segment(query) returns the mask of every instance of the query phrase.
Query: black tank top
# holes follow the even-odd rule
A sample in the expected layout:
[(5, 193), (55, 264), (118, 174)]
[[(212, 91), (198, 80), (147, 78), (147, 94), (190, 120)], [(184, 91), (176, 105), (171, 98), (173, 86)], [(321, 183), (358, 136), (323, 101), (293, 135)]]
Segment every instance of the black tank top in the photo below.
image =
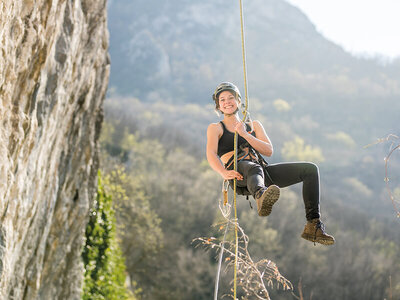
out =
[[(220, 122), (223, 128), (223, 133), (218, 142), (218, 149), (217, 153), (219, 157), (229, 152), (234, 150), (234, 133), (227, 130), (222, 120)], [(238, 148), (243, 144), (248, 142), (244, 139), (244, 138), (239, 135), (237, 140), (238, 144)], [(249, 124), (246, 124), (246, 130), (249, 132), (251, 129)], [(251, 134), (255, 136), (254, 130)]]

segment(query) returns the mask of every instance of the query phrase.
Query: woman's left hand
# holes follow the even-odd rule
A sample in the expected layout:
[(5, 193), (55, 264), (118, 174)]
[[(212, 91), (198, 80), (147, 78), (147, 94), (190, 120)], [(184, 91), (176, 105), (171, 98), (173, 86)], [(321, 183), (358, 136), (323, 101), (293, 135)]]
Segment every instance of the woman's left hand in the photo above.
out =
[(243, 136), (247, 134), (247, 133), (245, 125), (242, 121), (240, 122), (235, 126), (235, 130), (240, 136), (245, 137)]

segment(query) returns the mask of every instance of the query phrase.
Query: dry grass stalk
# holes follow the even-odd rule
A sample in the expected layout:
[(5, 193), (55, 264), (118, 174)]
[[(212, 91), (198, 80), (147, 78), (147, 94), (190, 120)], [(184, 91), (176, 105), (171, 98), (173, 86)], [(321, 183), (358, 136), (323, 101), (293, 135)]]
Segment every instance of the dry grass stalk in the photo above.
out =
[[(283, 290), (294, 290), (291, 282), (281, 275), (275, 263), (267, 259), (263, 259), (257, 262), (253, 261), (248, 250), (249, 238), (237, 222), (238, 230), (238, 238), (239, 242), (237, 264), (237, 271), (238, 285), (244, 292), (243, 300), (248, 299), (259, 299), (270, 300), (269, 294), (267, 288), (273, 288), (275, 284), (277, 288), (282, 287)], [(202, 245), (209, 249), (216, 249), (218, 252), (223, 251), (227, 264), (226, 268), (233, 265), (235, 261), (235, 241), (222, 241), (214, 237), (201, 237), (193, 240), (193, 242), (199, 242), (196, 246)], [(232, 231), (237, 223), (230, 218), (231, 207), (229, 203), (225, 205), (220, 201), (219, 207), (225, 222), (214, 225), (219, 227), (219, 230), (223, 230), (228, 226)], [(232, 295), (225, 295), (232, 298)]]
[(395, 211), (398, 218), (399, 217), (400, 219), (400, 202), (397, 198), (396, 200), (389, 185), (389, 179), (388, 172), (389, 160), (392, 155), (396, 150), (400, 150), (400, 138), (395, 135), (391, 134), (384, 138), (379, 139), (374, 143), (370, 144), (364, 147), (365, 148), (381, 143), (387, 142), (391, 142), (390, 150), (388, 154), (384, 159), (385, 163), (385, 176), (384, 180), (386, 184), (387, 191), (392, 202)]

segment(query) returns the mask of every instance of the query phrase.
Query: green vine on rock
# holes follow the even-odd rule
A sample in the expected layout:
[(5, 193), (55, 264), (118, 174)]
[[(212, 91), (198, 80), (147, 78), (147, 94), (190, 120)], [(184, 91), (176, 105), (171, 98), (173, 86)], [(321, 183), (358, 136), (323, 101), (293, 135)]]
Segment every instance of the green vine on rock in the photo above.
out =
[(98, 190), (96, 199), (90, 212), (89, 221), (87, 225), (85, 234), (86, 240), (83, 250), (82, 255), (85, 270), (84, 273), (84, 281), (82, 297), (83, 300), (100, 300), (105, 299), (109, 300), (118, 299), (135, 299), (125, 286), (126, 275), (125, 270), (125, 261), (116, 236), (115, 220), (114, 211), (112, 207), (112, 198), (107, 195), (102, 184), (99, 172), (98, 181)]

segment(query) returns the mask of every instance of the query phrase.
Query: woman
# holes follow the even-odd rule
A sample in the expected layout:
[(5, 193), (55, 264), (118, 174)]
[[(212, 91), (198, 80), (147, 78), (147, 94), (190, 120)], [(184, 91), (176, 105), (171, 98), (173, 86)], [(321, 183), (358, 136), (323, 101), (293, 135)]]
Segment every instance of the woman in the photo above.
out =
[[(215, 109), (224, 115), (223, 121), (210, 124), (207, 130), (207, 159), (211, 167), (226, 180), (232, 180), (236, 178), (238, 187), (246, 188), (256, 201), (259, 216), (267, 216), (271, 213), (272, 207), (279, 198), (280, 192), (279, 188), (286, 187), (303, 181), (303, 198), (305, 206), (307, 223), (301, 236), (307, 240), (331, 246), (335, 241), (333, 237), (325, 233), (324, 226), (320, 220), (319, 201), (319, 172), (316, 164), (305, 162), (283, 163), (268, 165), (263, 168), (258, 155), (272, 156), (273, 146), (262, 125), (259, 121), (252, 121), (250, 125), (242, 123), (238, 114), (241, 97), (239, 90), (235, 85), (229, 82), (222, 82), (216, 89), (213, 95), (215, 103)], [(234, 132), (238, 132), (238, 148), (241, 149), (238, 155), (237, 172), (233, 170), (234, 138)]]

